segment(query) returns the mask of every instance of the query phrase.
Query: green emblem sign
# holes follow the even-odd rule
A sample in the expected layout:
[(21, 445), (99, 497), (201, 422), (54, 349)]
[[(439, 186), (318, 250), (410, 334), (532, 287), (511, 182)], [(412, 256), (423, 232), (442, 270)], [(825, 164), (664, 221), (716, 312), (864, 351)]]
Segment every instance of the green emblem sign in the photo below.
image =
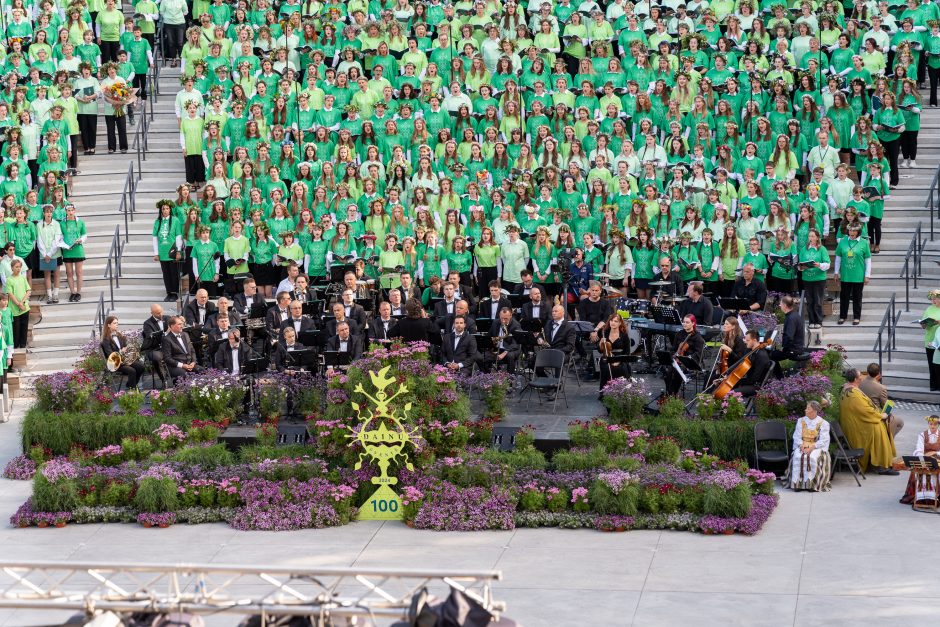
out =
[(408, 391), (404, 384), (392, 395), (385, 390), (397, 380), (388, 376), (389, 365), (377, 372), (370, 372), (369, 376), (376, 391), (374, 396), (366, 392), (361, 383), (356, 386), (355, 391), (365, 396), (374, 407), (370, 410), (354, 402), (350, 403), (360, 419), (358, 429), (350, 428), (352, 432), (349, 436), (353, 447), (358, 443), (363, 449), (354, 468), (359, 470), (365, 457), (379, 466), (380, 474), (371, 478), (371, 483), (379, 486), (359, 510), (359, 520), (399, 520), (403, 517), (400, 498), (392, 487), (398, 482), (398, 478), (387, 474), (392, 461), (399, 457), (407, 469), (414, 469), (403, 449), (411, 440), (417, 429), (410, 431), (401, 423), (411, 408), (411, 403), (405, 404), (399, 416), (389, 406), (393, 400)]

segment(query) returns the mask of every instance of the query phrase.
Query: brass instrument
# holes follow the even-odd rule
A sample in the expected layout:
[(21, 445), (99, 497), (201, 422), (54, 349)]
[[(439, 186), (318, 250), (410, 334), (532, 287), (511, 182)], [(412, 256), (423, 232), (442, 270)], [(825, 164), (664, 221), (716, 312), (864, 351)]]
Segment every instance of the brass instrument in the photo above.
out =
[(140, 350), (138, 346), (130, 345), (123, 348), (119, 351), (114, 351), (108, 356), (106, 365), (108, 372), (116, 372), (124, 363), (131, 364), (135, 363), (139, 360), (140, 354)]
[(499, 334), (496, 340), (493, 344), (493, 348), (492, 348), (494, 357), (498, 357), (501, 350), (499, 347), (502, 342), (509, 336), (508, 326), (504, 324), (501, 324)]

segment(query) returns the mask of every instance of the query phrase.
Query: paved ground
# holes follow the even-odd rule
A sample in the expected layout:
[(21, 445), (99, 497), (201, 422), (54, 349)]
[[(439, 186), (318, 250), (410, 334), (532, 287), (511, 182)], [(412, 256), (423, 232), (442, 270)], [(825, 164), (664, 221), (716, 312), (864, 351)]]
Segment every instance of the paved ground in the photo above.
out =
[[(849, 475), (839, 473), (829, 494), (782, 493), (780, 507), (758, 536), (709, 537), (679, 532), (631, 532), (622, 534), (545, 529), (482, 533), (442, 533), (415, 531), (396, 523), (365, 522), (334, 529), (285, 533), (237, 532), (224, 525), (177, 526), (164, 530), (146, 530), (135, 525), (70, 525), (64, 529), (15, 529), (7, 526), (8, 517), (29, 494), (28, 483), (0, 480), (0, 559), (171, 562), (271, 565), (463, 568), (494, 568), (502, 571), (505, 579), (496, 586), (496, 598), (507, 601), (510, 615), (527, 627), (559, 627), (579, 625), (846, 625), (851, 624), (900, 625), (937, 615), (936, 577), (929, 568), (916, 572), (927, 562), (939, 520), (897, 504), (907, 477), (869, 477), (859, 489)], [(924, 413), (911, 409), (901, 411), (909, 426), (899, 437), (899, 451), (911, 450)], [(0, 427), (0, 464), (18, 452), (16, 420)], [(0, 626), (49, 624), (55, 617), (49, 614), (0, 613)], [(235, 620), (209, 624), (237, 624)]]

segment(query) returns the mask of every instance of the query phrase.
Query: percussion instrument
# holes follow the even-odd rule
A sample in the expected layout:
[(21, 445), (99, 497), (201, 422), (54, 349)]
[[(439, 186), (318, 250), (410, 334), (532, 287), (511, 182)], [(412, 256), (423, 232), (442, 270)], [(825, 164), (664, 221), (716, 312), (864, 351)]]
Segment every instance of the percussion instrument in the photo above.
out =
[(654, 281), (647, 284), (651, 287), (660, 287), (672, 285), (674, 284), (670, 281)]

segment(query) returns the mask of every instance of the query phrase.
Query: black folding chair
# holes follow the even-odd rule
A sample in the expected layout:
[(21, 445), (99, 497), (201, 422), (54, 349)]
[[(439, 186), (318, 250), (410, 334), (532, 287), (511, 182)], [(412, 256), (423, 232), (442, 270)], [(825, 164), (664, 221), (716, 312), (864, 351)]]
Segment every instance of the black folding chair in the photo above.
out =
[(530, 392), (527, 396), (531, 397), (531, 391), (535, 390), (541, 405), (543, 393), (547, 394), (554, 392), (553, 413), (556, 411), (558, 395), (564, 395), (566, 407), (568, 406), (564, 383), (566, 361), (566, 357), (563, 351), (555, 349), (544, 349), (536, 353), (533, 377), (530, 379), (519, 398), (520, 403), (524, 398), (526, 391)]
[[(760, 471), (762, 463), (766, 465), (783, 465), (785, 470), (789, 461), (790, 453), (788, 437), (786, 427), (783, 423), (776, 421), (766, 421), (755, 424), (754, 429), (755, 455), (755, 466)], [(761, 444), (774, 441), (783, 443), (783, 448), (767, 448), (761, 449)]]
[(867, 479), (860, 465), (860, 460), (865, 454), (864, 449), (856, 448), (852, 448), (847, 439), (840, 425), (833, 421), (830, 425), (830, 440), (836, 444), (836, 448), (832, 455), (833, 463), (833, 468), (835, 471), (839, 464), (843, 464), (849, 468), (859, 487), (861, 487), (861, 483), (858, 479), (859, 474), (863, 479)]

